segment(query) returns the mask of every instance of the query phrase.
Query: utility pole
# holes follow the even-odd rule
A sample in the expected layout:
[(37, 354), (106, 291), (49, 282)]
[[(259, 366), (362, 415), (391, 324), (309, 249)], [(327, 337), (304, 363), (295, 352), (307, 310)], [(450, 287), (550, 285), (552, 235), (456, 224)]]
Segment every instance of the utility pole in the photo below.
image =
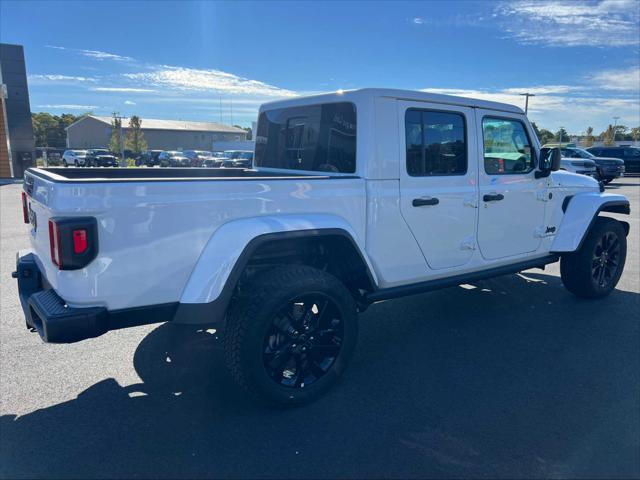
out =
[(559, 142), (561, 147), (563, 137), (563, 133), (564, 127), (562, 126), (560, 126), (559, 133), (560, 137)]
[(526, 114), (527, 116), (528, 110), (529, 97), (532, 97), (536, 95), (528, 92), (525, 93), (520, 93), (521, 96), (525, 96), (526, 97), (525, 104), (525, 116)]
[(118, 124), (119, 126), (119, 135), (120, 151), (121, 157), (120, 162), (120, 166), (122, 167), (126, 166), (124, 155), (124, 141), (122, 123), (122, 119), (126, 117), (120, 116), (119, 112), (112, 112), (113, 118), (119, 120)]

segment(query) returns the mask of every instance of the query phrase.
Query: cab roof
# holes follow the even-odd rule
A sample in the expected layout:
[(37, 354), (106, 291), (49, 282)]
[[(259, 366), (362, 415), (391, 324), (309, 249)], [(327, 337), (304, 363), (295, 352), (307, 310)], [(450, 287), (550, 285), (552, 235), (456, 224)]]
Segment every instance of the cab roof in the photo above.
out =
[(353, 101), (360, 99), (379, 97), (390, 98), (399, 100), (425, 102), (494, 110), (512, 113), (524, 114), (522, 109), (514, 105), (471, 98), (410, 90), (374, 88), (364, 88), (355, 90), (346, 90), (323, 94), (293, 98), (266, 103), (261, 106), (260, 111), (286, 107), (340, 101)]

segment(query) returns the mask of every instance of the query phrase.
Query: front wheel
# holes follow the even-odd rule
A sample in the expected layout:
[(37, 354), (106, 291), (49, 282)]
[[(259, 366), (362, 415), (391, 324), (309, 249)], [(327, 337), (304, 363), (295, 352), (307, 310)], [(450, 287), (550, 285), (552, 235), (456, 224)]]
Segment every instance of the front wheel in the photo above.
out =
[(578, 251), (562, 256), (560, 267), (562, 281), (567, 289), (577, 296), (585, 298), (600, 298), (609, 294), (616, 286), (623, 271), (626, 258), (627, 247), (625, 230), (620, 222), (614, 219), (606, 217), (598, 217), (584, 240)]
[(68, 164), (66, 160), (64, 158), (62, 162), (64, 167), (68, 167)]
[(243, 288), (245, 294), (240, 294), (229, 312), (225, 337), (225, 357), (232, 377), (239, 386), (260, 399), (277, 405), (298, 405), (312, 401), (327, 391), (338, 379), (346, 368), (355, 348), (358, 330), (356, 304), (349, 290), (335, 277), (325, 272), (306, 266), (283, 266), (264, 273)]

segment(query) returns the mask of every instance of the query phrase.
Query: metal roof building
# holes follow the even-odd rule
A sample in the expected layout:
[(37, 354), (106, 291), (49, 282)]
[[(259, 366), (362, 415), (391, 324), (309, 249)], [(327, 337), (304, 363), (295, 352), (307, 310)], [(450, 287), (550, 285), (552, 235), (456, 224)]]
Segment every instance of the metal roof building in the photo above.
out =
[[(197, 122), (176, 120), (166, 120), (141, 118), (141, 128), (149, 149), (173, 150), (184, 149), (210, 150), (214, 142), (245, 140), (247, 132), (240, 128), (218, 123)], [(67, 127), (67, 148), (107, 147), (112, 133), (112, 117), (90, 115), (80, 119)], [(122, 124), (125, 136), (128, 130), (129, 119), (124, 117)]]

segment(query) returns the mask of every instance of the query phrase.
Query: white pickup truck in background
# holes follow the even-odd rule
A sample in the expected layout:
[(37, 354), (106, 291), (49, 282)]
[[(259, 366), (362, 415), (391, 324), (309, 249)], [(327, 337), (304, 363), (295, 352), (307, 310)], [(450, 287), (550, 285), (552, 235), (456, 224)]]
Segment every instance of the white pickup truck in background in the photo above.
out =
[(573, 294), (590, 298), (606, 296), (616, 286), (624, 266), (629, 224), (598, 215), (602, 212), (629, 213), (629, 202), (624, 196), (606, 193), (593, 178), (559, 171), (560, 155), (558, 149), (542, 149), (524, 113), (515, 106), (478, 100), (408, 91), (368, 89), (270, 103), (260, 109), (253, 169), (94, 169), (68, 168), (29, 169), (25, 176), (23, 199), (24, 219), (30, 226), (32, 250), (19, 253), (16, 274), (27, 325), (49, 343), (75, 342), (121, 328), (164, 321), (195, 325), (214, 325), (224, 331), (226, 360), (236, 383), (265, 400), (293, 405), (312, 400), (328, 389), (346, 368), (356, 343), (358, 314), (371, 303), (561, 262), (562, 281)]

